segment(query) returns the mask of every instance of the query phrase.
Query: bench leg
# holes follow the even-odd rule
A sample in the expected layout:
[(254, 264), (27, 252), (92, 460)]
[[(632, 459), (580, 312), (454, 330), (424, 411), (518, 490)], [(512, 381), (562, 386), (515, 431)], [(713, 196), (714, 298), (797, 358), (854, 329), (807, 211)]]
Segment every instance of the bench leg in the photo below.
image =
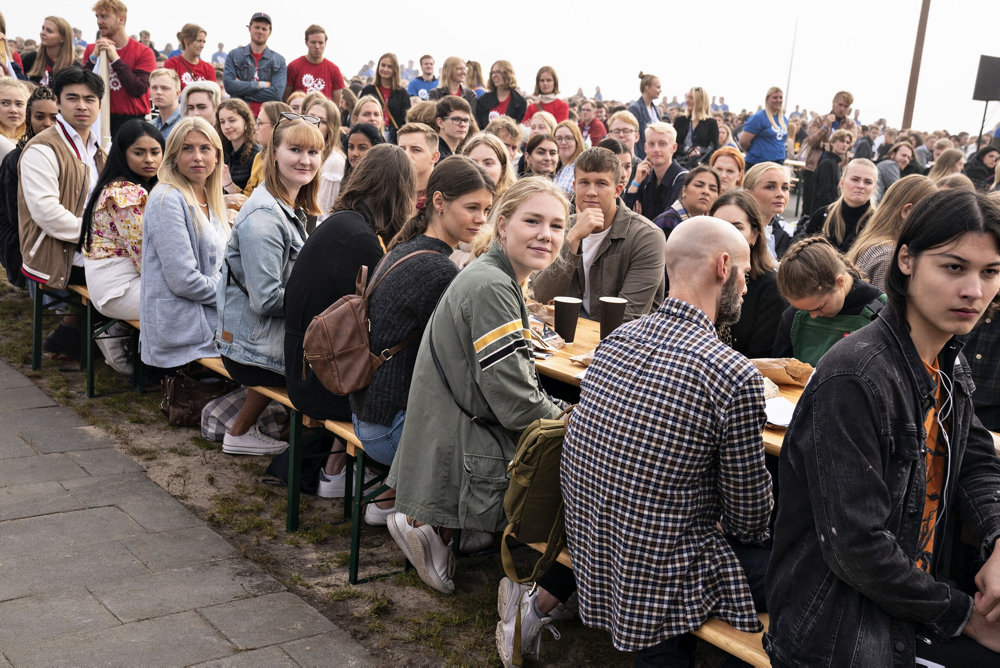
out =
[(287, 533), (297, 531), (299, 524), (300, 485), (303, 438), (303, 428), (301, 412), (291, 408), (290, 413), (289, 460), (287, 495), (286, 526)]
[(95, 371), (94, 366), (95, 349), (96, 343), (94, 336), (94, 319), (93, 315), (94, 309), (92, 302), (88, 300), (86, 305), (85, 326), (83, 340), (85, 347), (85, 362), (87, 382), (87, 397), (92, 399), (95, 395), (94, 380)]
[(361, 512), (361, 504), (364, 491), (364, 465), (365, 455), (364, 451), (359, 449), (356, 461), (351, 508), (351, 515), (353, 520), (351, 538), (349, 568), (349, 583), (353, 585), (358, 582), (358, 572), (361, 530), (363, 521), (363, 516)]
[(40, 284), (36, 283), (32, 285), (34, 293), (33, 304), (32, 345), (32, 370), (39, 370), (41, 365), (42, 347), (42, 313), (43, 307), (42, 290)]

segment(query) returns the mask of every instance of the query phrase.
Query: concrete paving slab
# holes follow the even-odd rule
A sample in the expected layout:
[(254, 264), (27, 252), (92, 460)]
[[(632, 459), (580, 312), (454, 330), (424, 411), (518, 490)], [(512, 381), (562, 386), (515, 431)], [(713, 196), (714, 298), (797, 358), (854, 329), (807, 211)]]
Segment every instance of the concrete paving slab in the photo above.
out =
[(6, 362), (0, 361), (0, 387), (8, 388), (15, 387), (35, 386), (33, 381), (12, 367)]
[(125, 473), (144, 473), (145, 469), (130, 457), (111, 447), (99, 448), (65, 453), (68, 457), (92, 476), (110, 476)]
[(42, 482), (67, 480), (75, 478), (89, 477), (87, 472), (64, 454), (47, 454), (28, 457), (22, 457), (5, 460), (3, 465), (0, 469), (0, 487), (18, 484), (26, 484)]
[(264, 648), (239, 652), (227, 658), (196, 664), (198, 668), (296, 668), (300, 666), (276, 645)]
[(320, 635), (281, 644), (282, 649), (287, 653), (301, 666), (314, 666), (318, 667), (335, 666), (342, 668), (358, 666), (370, 666), (378, 664), (372, 656), (347, 633), (338, 627), (331, 631)]
[(59, 406), (28, 409), (12, 412), (0, 412), (0, 433), (12, 434), (20, 437), (27, 443), (42, 453), (50, 453), (109, 447), (110, 443), (108, 437), (89, 425), (70, 410)]
[(34, 385), (11, 387), (0, 384), (0, 411), (7, 412), (13, 412), (25, 409), (49, 407), (58, 405), (54, 400)]
[(0, 603), (0, 619), (5, 620), (0, 626), (0, 644), (6, 651), (17, 654), (26, 654), (35, 645), (47, 643), (66, 634), (87, 631), (98, 631), (122, 624), (94, 596), (83, 587), (73, 585), (56, 591)]
[(15, 434), (7, 434), (0, 435), (0, 460), (18, 457), (34, 456), (38, 454), (38, 451), (28, 445), (25, 441)]
[[(77, 549), (52, 550), (44, 553), (25, 552), (15, 555), (4, 552), (0, 558), (0, 601), (38, 594), (78, 585), (85, 586), (136, 576), (149, 571), (142, 562), (118, 542), (85, 545)], [(6, 527), (0, 526), (0, 532)]]
[(239, 649), (257, 648), (327, 632), (336, 628), (331, 622), (295, 595), (288, 592), (283, 592), (247, 599), (200, 609), (200, 613), (208, 620)]
[(199, 565), (192, 567), (119, 580), (89, 588), (95, 597), (123, 622), (130, 622), (242, 599), (262, 591), (281, 591), (284, 587), (261, 570), (248, 568), (244, 560), (240, 559)]
[(57, 482), (45, 482), (22, 485), (13, 485), (5, 487), (0, 487), (0, 521), (21, 518), (45, 515), (65, 511), (82, 509), (81, 504), (61, 485)]
[(10, 652), (8, 656), (14, 665), (75, 666), (103, 665), (110, 666), (182, 666), (228, 656), (235, 650), (208, 622), (194, 612), (184, 612), (173, 615), (126, 624), (95, 632), (82, 632), (67, 634), (48, 643), (42, 643), (22, 652)]
[(107, 505), (116, 505), (148, 532), (155, 533), (201, 525), (200, 521), (178, 501), (142, 473), (126, 473), (121, 475), (97, 477), (65, 481), (64, 485), (81, 504), (88, 507)]
[(54, 554), (59, 552), (72, 550), (89, 544), (110, 542), (118, 539), (143, 533), (143, 529), (121, 510), (114, 507), (100, 507), (53, 514), (44, 516), (6, 521), (0, 529), (3, 539), (3, 550), (5, 555), (15, 555), (29, 552), (38, 555)]
[(153, 572), (188, 567), (208, 562), (231, 558), (235, 554), (235, 550), (228, 542), (206, 526), (195, 526), (189, 528), (153, 534), (142, 535), (121, 540), (123, 544)]

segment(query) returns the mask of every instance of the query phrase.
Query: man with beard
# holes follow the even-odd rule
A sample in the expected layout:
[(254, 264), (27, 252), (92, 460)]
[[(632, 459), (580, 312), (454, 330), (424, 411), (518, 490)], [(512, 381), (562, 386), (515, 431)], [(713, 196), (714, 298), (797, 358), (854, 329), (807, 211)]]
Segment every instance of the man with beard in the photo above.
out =
[(768, 539), (768, 518), (773, 504), (770, 474), (765, 467), (762, 434), (765, 423), (763, 380), (750, 361), (718, 340), (714, 326), (738, 321), (750, 260), (748, 243), (732, 225), (710, 217), (695, 217), (681, 223), (667, 240), (665, 254), (670, 286), (669, 296), (654, 314), (624, 324), (602, 341), (581, 385), (581, 400), (570, 416), (563, 447), (561, 478), (568, 545), (579, 589), (580, 615), (585, 625), (609, 630), (619, 651), (638, 651), (637, 664), (693, 665), (696, 640), (688, 633), (713, 616), (745, 632), (762, 630), (755, 609), (763, 608), (763, 578), (769, 550), (757, 546)]

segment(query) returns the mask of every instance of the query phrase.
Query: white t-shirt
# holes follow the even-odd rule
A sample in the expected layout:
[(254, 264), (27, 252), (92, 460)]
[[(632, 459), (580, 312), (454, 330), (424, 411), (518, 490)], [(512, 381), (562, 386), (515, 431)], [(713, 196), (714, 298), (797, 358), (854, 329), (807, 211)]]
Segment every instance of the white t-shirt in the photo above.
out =
[(611, 230), (610, 226), (605, 231), (590, 234), (581, 241), (585, 286), (584, 284), (583, 309), (589, 316), (589, 311), (591, 287), (589, 277), (589, 273), (593, 264), (602, 241), (607, 237)]

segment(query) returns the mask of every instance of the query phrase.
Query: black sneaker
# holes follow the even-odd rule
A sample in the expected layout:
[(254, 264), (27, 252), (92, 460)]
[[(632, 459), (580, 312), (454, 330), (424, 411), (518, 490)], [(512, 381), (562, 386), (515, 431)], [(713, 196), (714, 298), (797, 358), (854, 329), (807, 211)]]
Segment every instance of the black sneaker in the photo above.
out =
[(81, 332), (79, 328), (70, 327), (64, 324), (61, 324), (47, 336), (43, 342), (43, 350), (54, 355), (59, 356), (67, 357), (75, 360), (79, 358), (81, 345)]

